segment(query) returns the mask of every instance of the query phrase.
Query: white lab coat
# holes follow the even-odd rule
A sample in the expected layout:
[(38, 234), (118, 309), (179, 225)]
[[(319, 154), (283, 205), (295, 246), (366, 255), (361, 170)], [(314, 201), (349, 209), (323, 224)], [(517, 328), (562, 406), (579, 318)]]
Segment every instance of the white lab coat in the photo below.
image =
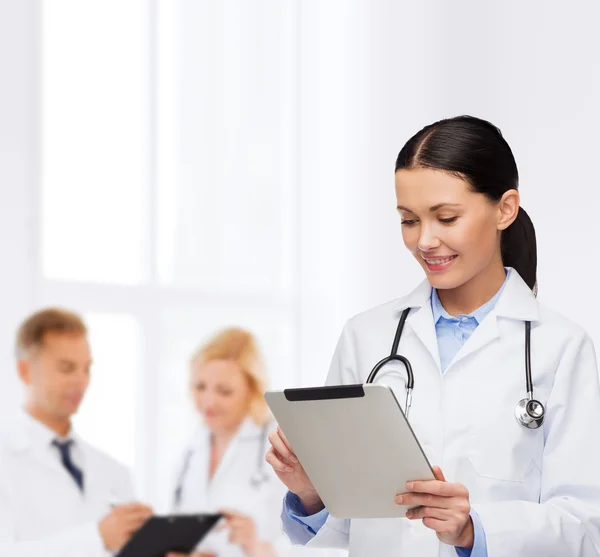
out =
[[(539, 303), (519, 275), (513, 269), (497, 304), (462, 347), (442, 376), (430, 301), (431, 289), (427, 281), (407, 296), (358, 315), (347, 323), (339, 340), (326, 384), (363, 383), (376, 362), (389, 353), (400, 314), (407, 307), (413, 308), (407, 320), (398, 352), (409, 358), (416, 378), (410, 422), (431, 463), (440, 465), (448, 481), (463, 483), (469, 489), (472, 508), (478, 513), (485, 531), (489, 557), (593, 557), (600, 548), (600, 391), (596, 359), (591, 339), (581, 328)], [(341, 520), (330, 516), (326, 524), (306, 546), (349, 547), (351, 557), (413, 557), (456, 556), (455, 549), (439, 542), (434, 532), (418, 521), (397, 519)], [(532, 377), (535, 395), (546, 407), (545, 425), (536, 431), (523, 428), (514, 417), (516, 403), (525, 396), (524, 320), (532, 321), (531, 336)], [(405, 398), (403, 366), (399, 363), (399, 373), (380, 372), (377, 381), (390, 386), (403, 404)]]
[[(279, 555), (285, 555), (291, 545), (282, 531), (280, 518), (281, 506), (286, 490), (269, 465), (264, 461), (269, 441), (263, 438), (264, 430), (249, 418), (244, 421), (235, 437), (230, 443), (209, 483), (210, 445), (210, 432), (204, 425), (198, 428), (190, 444), (187, 448), (177, 468), (178, 483), (181, 487), (181, 496), (179, 504), (174, 504), (174, 513), (216, 512), (223, 507), (238, 511), (253, 518), (257, 527), (258, 539), (274, 543)], [(228, 542), (228, 530), (214, 530), (198, 546), (197, 551), (215, 552), (219, 557), (243, 557), (244, 553), (239, 546)], [(259, 468), (268, 478), (257, 489), (250, 481)]]
[(110, 555), (105, 549), (98, 528), (99, 520), (110, 511), (110, 503), (133, 501), (133, 489), (128, 471), (114, 460), (91, 446), (76, 435), (71, 436), (75, 443), (77, 461), (84, 473), (84, 495), (61, 463), (59, 453), (50, 444), (53, 436), (48, 430), (23, 412), (3, 426), (0, 432), (0, 555), (15, 557), (104, 557)]

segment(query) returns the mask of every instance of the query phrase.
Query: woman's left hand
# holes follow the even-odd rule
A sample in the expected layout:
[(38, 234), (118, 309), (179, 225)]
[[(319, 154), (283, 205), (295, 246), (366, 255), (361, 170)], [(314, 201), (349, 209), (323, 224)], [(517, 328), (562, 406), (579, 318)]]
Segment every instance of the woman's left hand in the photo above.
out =
[(448, 545), (463, 548), (472, 548), (474, 543), (474, 529), (470, 514), (471, 509), (468, 490), (463, 484), (446, 482), (440, 467), (434, 466), (433, 469), (436, 480), (407, 482), (407, 492), (396, 497), (396, 503), (411, 506), (416, 505), (420, 507), (408, 511), (406, 517), (412, 520), (421, 519), (426, 527), (433, 529), (436, 533), (439, 540)]
[(236, 511), (228, 509), (224, 509), (220, 511), (225, 519), (225, 523), (223, 527), (229, 529), (229, 541), (234, 544), (240, 545), (244, 551), (246, 555), (253, 555), (258, 545), (257, 531), (255, 522), (251, 517), (242, 514)]

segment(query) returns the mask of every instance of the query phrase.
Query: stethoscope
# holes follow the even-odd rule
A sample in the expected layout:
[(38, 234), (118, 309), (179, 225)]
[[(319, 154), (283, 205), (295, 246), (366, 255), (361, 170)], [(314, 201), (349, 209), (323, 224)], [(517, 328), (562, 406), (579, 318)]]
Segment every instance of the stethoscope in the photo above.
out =
[[(543, 404), (534, 398), (531, 371), (531, 353), (530, 349), (531, 327), (531, 321), (525, 321), (525, 366), (527, 397), (519, 401), (515, 409), (515, 416), (520, 425), (529, 429), (537, 429), (544, 423), (545, 409)], [(378, 372), (387, 364), (393, 361), (400, 361), (405, 367), (407, 376), (406, 389), (405, 415), (407, 420), (412, 401), (412, 392), (414, 388), (414, 376), (411, 364), (407, 358), (397, 353), (404, 325), (411, 308), (407, 308), (403, 311), (397, 327), (390, 355), (384, 358), (375, 365), (368, 377), (366, 383), (373, 383)]]
[[(250, 478), (250, 485), (258, 491), (264, 483), (268, 482), (270, 478), (265, 469), (265, 453), (268, 433), (270, 428), (270, 424), (266, 423), (261, 430), (259, 450), (255, 470)], [(174, 492), (174, 508), (178, 508), (181, 503), (183, 491), (183, 484), (189, 470), (192, 457), (194, 453), (194, 449), (189, 449), (185, 455), (183, 465), (178, 479), (177, 486)]]
[(270, 428), (267, 422), (263, 427), (261, 431), (260, 444), (256, 466), (255, 470), (250, 479), (250, 483), (257, 491), (261, 486), (269, 481), (269, 476), (265, 469), (265, 459), (267, 438)]

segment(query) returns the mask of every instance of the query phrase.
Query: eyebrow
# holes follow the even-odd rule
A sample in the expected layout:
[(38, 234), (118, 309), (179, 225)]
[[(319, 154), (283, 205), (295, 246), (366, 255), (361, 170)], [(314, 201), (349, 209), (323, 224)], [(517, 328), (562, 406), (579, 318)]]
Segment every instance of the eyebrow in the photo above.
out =
[[(440, 203), (429, 208), (429, 212), (434, 212), (438, 210), (443, 207), (460, 207), (461, 205), (462, 204), (454, 203)], [(403, 206), (400, 205), (396, 207), (399, 210), (403, 210), (409, 212), (414, 213), (413, 211)]]
[[(77, 362), (72, 360), (62, 358), (57, 361), (61, 365), (66, 365), (73, 366), (77, 365)], [(92, 362), (94, 361), (90, 360), (86, 362), (85, 363), (86, 366), (90, 366), (94, 363)]]

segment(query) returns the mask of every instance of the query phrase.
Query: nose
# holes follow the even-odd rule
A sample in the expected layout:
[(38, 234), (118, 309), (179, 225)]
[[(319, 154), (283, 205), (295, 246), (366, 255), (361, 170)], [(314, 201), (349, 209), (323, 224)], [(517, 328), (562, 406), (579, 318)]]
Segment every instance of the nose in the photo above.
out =
[(202, 399), (204, 406), (205, 409), (208, 409), (212, 407), (214, 403), (215, 397), (213, 393), (209, 390), (207, 388), (202, 394)]
[(426, 223), (422, 223), (420, 228), (420, 232), (417, 246), (420, 251), (426, 253), (440, 246), (440, 242), (434, 232), (432, 225)]

